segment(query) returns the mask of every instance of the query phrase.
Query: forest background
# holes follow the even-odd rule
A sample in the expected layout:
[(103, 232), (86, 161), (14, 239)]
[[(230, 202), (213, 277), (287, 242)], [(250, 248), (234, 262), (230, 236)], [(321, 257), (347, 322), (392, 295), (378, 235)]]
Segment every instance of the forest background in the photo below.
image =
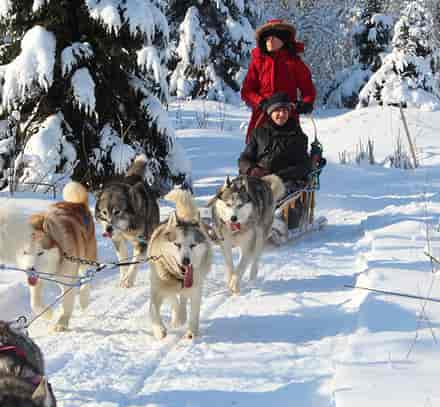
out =
[(305, 43), (305, 53), (301, 56), (311, 68), (318, 93), (317, 108), (352, 108), (374, 105), (389, 105), (434, 110), (440, 109), (440, 2), (433, 0), (165, 0), (83, 0), (75, 2), (64, 0), (0, 0), (0, 97), (0, 187), (39, 190), (51, 187), (60, 189), (70, 177), (85, 182), (94, 190), (110, 177), (124, 173), (136, 155), (142, 153), (148, 157), (147, 181), (161, 195), (176, 183), (190, 182), (191, 166), (175, 137), (167, 112), (170, 103), (195, 99), (212, 100), (240, 105), (239, 91), (255, 44), (255, 28), (269, 19), (282, 18), (292, 22), (297, 29), (297, 40)]

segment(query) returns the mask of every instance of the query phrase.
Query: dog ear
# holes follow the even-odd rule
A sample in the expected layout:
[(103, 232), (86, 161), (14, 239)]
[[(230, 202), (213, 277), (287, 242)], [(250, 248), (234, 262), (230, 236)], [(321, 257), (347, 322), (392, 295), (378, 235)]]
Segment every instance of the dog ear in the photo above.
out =
[(32, 238), (35, 240), (39, 240), (42, 248), (45, 250), (53, 249), (56, 245), (55, 241), (51, 238), (49, 233), (44, 230), (44, 224), (46, 219), (44, 214), (35, 214), (31, 216), (29, 221), (34, 231), (32, 234)]
[(208, 207), (212, 206), (215, 202), (220, 196), (223, 190), (223, 188), (221, 188), (214, 196), (214, 197), (209, 200), (207, 204), (207, 208)]
[(129, 199), (134, 212), (135, 213), (142, 213), (145, 194), (145, 188), (142, 183), (138, 183), (130, 187), (129, 192)]
[(30, 223), (32, 228), (37, 231), (43, 231), (43, 229), (45, 218), (44, 214), (33, 214), (29, 219), (29, 223)]
[(224, 186), (228, 188), (231, 187), (232, 183), (230, 179), (229, 175), (228, 175), (225, 181), (225, 182)]
[(95, 201), (97, 204), (100, 199), (102, 194), (102, 189), (99, 189), (95, 191), (94, 190), (93, 195), (95, 199)]
[(228, 188), (231, 184), (230, 180), (228, 175), (223, 186), (219, 188), (213, 198), (210, 199), (207, 204), (207, 207), (209, 207), (213, 205), (217, 199), (219, 199), (225, 188)]
[(177, 225), (177, 219), (176, 214), (174, 211), (169, 217), (165, 233), (166, 238), (171, 242), (175, 241), (176, 238), (176, 234), (175, 229)]
[(249, 178), (247, 177), (243, 177), (241, 188), (245, 189), (244, 190), (243, 192), (245, 192), (249, 191)]

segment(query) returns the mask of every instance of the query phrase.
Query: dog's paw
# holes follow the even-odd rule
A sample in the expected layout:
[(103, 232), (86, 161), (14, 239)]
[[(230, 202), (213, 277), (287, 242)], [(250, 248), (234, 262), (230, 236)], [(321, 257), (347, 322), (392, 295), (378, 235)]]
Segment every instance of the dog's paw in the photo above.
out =
[(54, 333), (66, 332), (68, 330), (68, 326), (62, 323), (57, 323), (52, 327), (51, 331)]
[(194, 330), (189, 329), (186, 333), (185, 335), (185, 339), (191, 340), (198, 336), (198, 332)]
[(239, 281), (236, 275), (233, 275), (230, 280), (229, 283), (229, 287), (232, 293), (233, 294), (238, 295), (240, 292)]
[(157, 340), (161, 340), (165, 338), (167, 335), (167, 331), (165, 327), (154, 327), (153, 329), (153, 333), (155, 337)]
[(53, 332), (63, 332), (68, 330), (70, 316), (61, 315), (56, 321), (52, 328)]
[(231, 293), (234, 295), (239, 295), (240, 293), (240, 288), (238, 287), (232, 287), (231, 289)]
[(132, 281), (128, 279), (121, 279), (120, 282), (120, 287), (123, 288), (130, 288), (134, 286), (134, 285), (133, 281)]

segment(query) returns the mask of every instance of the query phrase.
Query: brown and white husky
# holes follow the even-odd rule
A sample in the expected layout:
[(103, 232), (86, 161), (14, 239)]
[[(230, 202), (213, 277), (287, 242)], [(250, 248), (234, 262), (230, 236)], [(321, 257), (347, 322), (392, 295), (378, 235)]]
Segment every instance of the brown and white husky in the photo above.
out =
[[(84, 270), (90, 266), (78, 264), (67, 259), (65, 255), (95, 261), (97, 256), (97, 246), (94, 221), (88, 205), (88, 192), (84, 186), (76, 182), (69, 182), (63, 190), (63, 201), (51, 204), (45, 212), (32, 215), (30, 221), (32, 232), (31, 246), (26, 254), (32, 258), (35, 270), (39, 271), (39, 258), (45, 259), (49, 266), (47, 271), (54, 274), (54, 278), (62, 283), (70, 283), (75, 282)], [(75, 290), (66, 285), (60, 284), (64, 295), (62, 300), (61, 311), (55, 322), (54, 331), (60, 331), (66, 330), (73, 310)], [(31, 295), (31, 305), (34, 312), (39, 314), (44, 308), (42, 301), (42, 281), (38, 280), (35, 285), (30, 285)], [(80, 287), (80, 304), (83, 309), (89, 304), (89, 284), (85, 284)], [(53, 318), (50, 311), (45, 313), (46, 318)]]

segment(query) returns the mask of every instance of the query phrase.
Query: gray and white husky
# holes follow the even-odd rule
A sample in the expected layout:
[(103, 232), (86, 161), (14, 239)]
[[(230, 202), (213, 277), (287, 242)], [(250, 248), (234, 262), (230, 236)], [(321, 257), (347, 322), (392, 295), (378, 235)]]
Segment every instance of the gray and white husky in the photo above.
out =
[[(258, 272), (258, 265), (264, 245), (270, 234), (273, 220), (275, 202), (285, 194), (285, 188), (281, 179), (275, 175), (270, 175), (260, 178), (241, 175), (231, 180), (228, 177), (213, 199), (207, 204), (212, 207), (212, 214), (215, 231), (225, 259), (227, 284), (233, 293), (237, 294), (240, 290), (240, 281), (249, 264), (251, 265), (250, 280), (256, 279)], [(232, 247), (240, 247), (240, 259), (236, 267), (233, 266)]]
[(149, 187), (143, 177), (148, 159), (144, 155), (140, 155), (135, 160), (125, 176), (108, 183), (97, 195), (95, 210), (95, 218), (101, 225), (103, 229), (103, 236), (111, 238), (115, 248), (119, 261), (128, 261), (128, 243), (133, 246), (133, 259), (134, 263), (129, 266), (120, 266), (120, 286), (126, 288), (133, 287), (136, 277), (138, 266), (135, 262), (141, 260), (145, 257), (148, 242), (154, 229), (159, 223), (159, 208), (156, 195)]
[(187, 319), (187, 301), (190, 301), (190, 315), (186, 338), (192, 338), (199, 334), (199, 321), (203, 282), (211, 267), (212, 261), (211, 241), (203, 225), (200, 221), (199, 211), (190, 192), (186, 190), (173, 190), (164, 198), (176, 202), (176, 211), (172, 213), (168, 220), (157, 227), (150, 240), (148, 250), (148, 257), (153, 256), (157, 259), (150, 260), (150, 280), (151, 284), (150, 315), (154, 337), (161, 339), (167, 335), (167, 331), (160, 314), (161, 306), (165, 300), (169, 300), (172, 306), (171, 327), (177, 327), (183, 325)]

